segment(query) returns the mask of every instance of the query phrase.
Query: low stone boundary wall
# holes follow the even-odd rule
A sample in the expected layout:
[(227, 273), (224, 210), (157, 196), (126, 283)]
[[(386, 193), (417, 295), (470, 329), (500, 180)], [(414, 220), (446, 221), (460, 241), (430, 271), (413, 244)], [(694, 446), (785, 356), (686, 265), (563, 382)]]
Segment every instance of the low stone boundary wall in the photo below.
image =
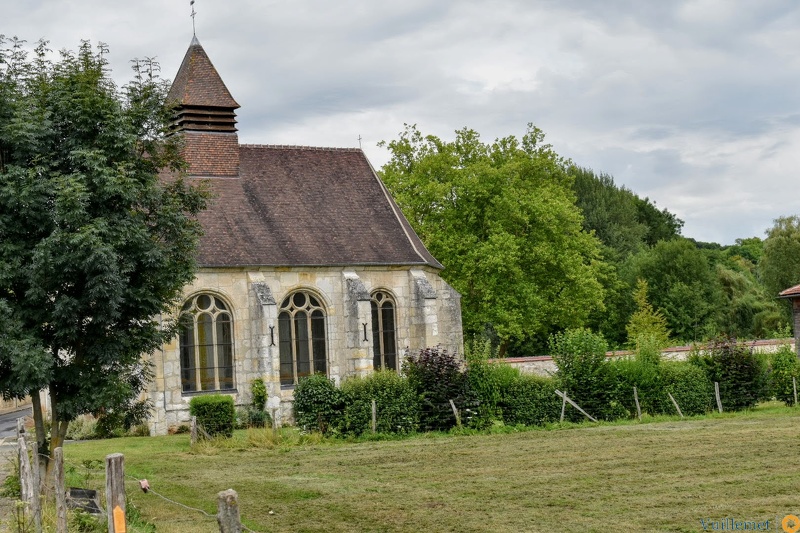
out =
[[(517, 368), (522, 372), (546, 376), (554, 374), (557, 369), (556, 365), (551, 356), (537, 356), (533, 357), (524, 357), (497, 359), (496, 362), (503, 362)], [(778, 350), (780, 346), (788, 344), (794, 351), (795, 346), (794, 339), (773, 339), (749, 341), (744, 341), (740, 343), (749, 346), (757, 353), (772, 353)], [(662, 355), (665, 359), (674, 360), (685, 360), (696, 346), (690, 345), (670, 347), (662, 350)], [(606, 358), (614, 358), (632, 355), (631, 351), (611, 351), (606, 353)], [(705, 346), (699, 346), (701, 353)]]
[(24, 407), (30, 406), (31, 404), (30, 398), (26, 398), (23, 400), (19, 400), (15, 399), (11, 400), (4, 400), (0, 399), (0, 414), (14, 411)]

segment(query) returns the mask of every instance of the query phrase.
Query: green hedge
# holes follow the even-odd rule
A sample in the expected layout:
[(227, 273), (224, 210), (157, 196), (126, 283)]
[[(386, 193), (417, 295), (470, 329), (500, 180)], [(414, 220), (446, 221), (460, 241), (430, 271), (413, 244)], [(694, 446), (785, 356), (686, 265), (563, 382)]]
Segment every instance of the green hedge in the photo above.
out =
[(231, 437), (232, 435), (235, 422), (235, 410), (233, 397), (219, 394), (194, 396), (190, 401), (190, 415), (197, 417), (197, 422), (212, 436), (220, 436)]
[(703, 370), (687, 362), (663, 362), (659, 370), (659, 374), (662, 392), (655, 403), (654, 413), (669, 414), (676, 414), (675, 408), (667, 393), (672, 394), (679, 406), (683, 414), (687, 416), (704, 414), (710, 410), (713, 404), (714, 392), (713, 384), (708, 379)]
[(770, 395), (790, 406), (794, 404), (794, 389), (793, 378), (800, 378), (800, 362), (795, 352), (790, 345), (785, 345), (780, 347), (778, 351), (771, 356), (770, 361), (770, 365), (771, 371), (770, 375), (771, 381), (770, 385), (771, 391)]
[(709, 381), (719, 383), (721, 401), (724, 410), (733, 411), (751, 408), (755, 406), (758, 401), (769, 397), (769, 375), (765, 357), (754, 353), (750, 347), (740, 344), (734, 339), (720, 339), (711, 343), (705, 355), (694, 355), (690, 358), (690, 362), (704, 370)]
[(419, 398), (405, 377), (391, 370), (382, 370), (363, 378), (359, 377), (349, 378), (342, 383), (341, 390), (343, 394), (344, 406), (340, 429), (342, 433), (358, 435), (372, 431), (372, 401), (375, 400), (377, 413), (377, 433), (413, 433), (419, 428), (420, 413)]
[(504, 423), (511, 425), (520, 424), (532, 426), (539, 426), (552, 422), (556, 422), (560, 419), (561, 399), (555, 394), (556, 382), (553, 378), (527, 374), (521, 374), (509, 383), (501, 403)]
[(341, 418), (343, 414), (344, 402), (344, 397), (341, 390), (337, 388), (333, 381), (322, 374), (317, 374), (300, 379), (294, 391), (294, 402), (293, 406), (295, 422), (300, 427), (307, 430), (315, 430), (325, 434), (338, 431), (342, 423)]

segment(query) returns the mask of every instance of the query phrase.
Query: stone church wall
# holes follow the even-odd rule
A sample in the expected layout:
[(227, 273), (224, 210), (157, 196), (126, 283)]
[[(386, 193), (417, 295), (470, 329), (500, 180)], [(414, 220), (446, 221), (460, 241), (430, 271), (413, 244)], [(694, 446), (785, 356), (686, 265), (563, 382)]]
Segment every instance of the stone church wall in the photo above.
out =
[[(459, 294), (431, 268), (345, 267), (251, 269), (218, 269), (204, 268), (199, 271), (194, 282), (185, 289), (186, 299), (202, 292), (218, 296), (231, 308), (233, 317), (235, 391), (231, 392), (237, 406), (250, 403), (250, 382), (261, 377), (267, 386), (269, 407), (278, 409), (280, 420), (285, 423), (292, 420), (291, 408), (293, 388), (280, 385), (277, 318), (279, 307), (286, 296), (298, 290), (304, 290), (316, 295), (325, 308), (328, 375), (337, 383), (350, 376), (369, 374), (372, 370), (372, 336), (370, 294), (378, 289), (390, 293), (395, 301), (396, 336), (399, 358), (428, 346), (440, 345), (450, 351), (461, 353), (463, 345)], [(188, 404), (194, 393), (183, 393), (181, 387), (179, 348), (177, 337), (152, 356), (155, 377), (150, 396), (155, 408), (151, 423), (151, 434), (161, 434), (189, 420)]]

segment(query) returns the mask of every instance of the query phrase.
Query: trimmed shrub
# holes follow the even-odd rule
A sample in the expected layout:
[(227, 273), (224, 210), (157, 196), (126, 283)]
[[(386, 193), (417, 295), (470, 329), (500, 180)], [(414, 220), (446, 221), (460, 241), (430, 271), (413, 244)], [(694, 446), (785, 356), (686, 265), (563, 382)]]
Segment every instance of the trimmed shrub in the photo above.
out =
[(723, 409), (735, 411), (754, 407), (759, 400), (765, 398), (769, 393), (768, 369), (764, 359), (753, 352), (751, 348), (738, 344), (734, 338), (723, 338), (713, 342), (705, 355), (696, 354), (690, 357), (690, 362), (703, 369), (711, 383), (718, 382)]
[[(556, 375), (561, 389), (588, 413), (596, 418), (612, 419), (627, 415), (627, 411), (616, 401), (617, 385), (613, 367), (606, 363), (607, 344), (602, 335), (594, 333), (587, 329), (572, 329), (550, 336), (550, 349), (552, 357), (558, 368)], [(583, 420), (583, 415), (574, 409), (568, 408), (569, 420), (578, 421)]]
[(251, 404), (253, 408), (263, 411), (266, 407), (267, 397), (267, 388), (262, 378), (257, 378), (251, 381), (251, 391), (252, 397)]
[(460, 408), (474, 401), (470, 394), (467, 379), (456, 356), (438, 347), (422, 349), (419, 354), (407, 357), (403, 364), (403, 373), (408, 379), (410, 385), (419, 397), (420, 405), (420, 423), (422, 428), (428, 430), (447, 430), (457, 425), (449, 401), (452, 400)]
[(659, 379), (662, 388), (654, 403), (652, 414), (676, 414), (675, 408), (668, 396), (668, 392), (673, 395), (683, 414), (687, 416), (705, 414), (712, 406), (714, 395), (714, 387), (703, 370), (695, 365), (682, 361), (663, 362), (659, 369)]
[(293, 406), (295, 422), (300, 427), (306, 430), (314, 430), (324, 434), (338, 431), (341, 424), (342, 411), (344, 406), (344, 398), (342, 393), (335, 385), (333, 381), (322, 374), (317, 374), (300, 379), (294, 391), (294, 402)]
[(663, 394), (663, 385), (660, 379), (661, 355), (657, 338), (644, 336), (639, 336), (635, 356), (618, 359), (605, 363), (611, 365), (616, 381), (616, 400), (631, 416), (635, 416), (636, 410), (633, 387), (636, 387), (641, 409), (652, 414), (658, 413), (660, 408), (656, 405)]
[(357, 435), (371, 431), (372, 409), (372, 400), (376, 401), (377, 415), (377, 433), (410, 433), (417, 430), (420, 418), (418, 396), (405, 377), (392, 370), (380, 370), (366, 377), (349, 378), (342, 383), (341, 388), (344, 400), (344, 410), (340, 428), (343, 433)]
[(231, 437), (232, 435), (235, 422), (235, 410), (233, 397), (220, 394), (210, 394), (193, 397), (190, 401), (190, 415), (197, 417), (197, 421), (205, 430), (209, 435), (218, 436)]
[(512, 383), (520, 376), (519, 370), (501, 362), (491, 362), (487, 360), (494, 355), (489, 340), (474, 340), (465, 344), (465, 356), (467, 364), (467, 378), (469, 387), (478, 403), (476, 415), (471, 418), (470, 425), (474, 427), (484, 427), (489, 425), (495, 420), (505, 420), (503, 409), (504, 400)]
[(800, 363), (796, 354), (788, 344), (780, 347), (778, 351), (772, 355), (770, 363), (771, 369), (770, 377), (771, 379), (771, 395), (789, 406), (794, 405), (794, 387), (792, 378), (800, 378)]
[(519, 424), (537, 426), (560, 420), (561, 399), (555, 394), (556, 382), (553, 378), (527, 374), (520, 374), (509, 383), (502, 402), (504, 423), (512, 425)]

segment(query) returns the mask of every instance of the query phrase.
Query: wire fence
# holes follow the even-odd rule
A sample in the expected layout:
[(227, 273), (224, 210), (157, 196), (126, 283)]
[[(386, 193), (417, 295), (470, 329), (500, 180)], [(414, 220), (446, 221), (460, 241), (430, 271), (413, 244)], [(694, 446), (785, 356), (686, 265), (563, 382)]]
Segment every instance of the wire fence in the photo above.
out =
[[(146, 494), (150, 494), (170, 504), (192, 512), (202, 519), (213, 520), (220, 523), (220, 532), (225, 533), (232, 531), (244, 531), (250, 533), (259, 533), (242, 524), (238, 514), (238, 503), (234, 502), (236, 508), (237, 522), (234, 527), (229, 528), (224, 526), (220, 517), (220, 513), (212, 514), (202, 509), (185, 504), (154, 489), (148, 480), (126, 473), (124, 479), (135, 482), (138, 487)], [(72, 483), (83, 472), (84, 482), (77, 484), (89, 485), (90, 480), (102, 467), (102, 461), (85, 461), (79, 464), (62, 458), (64, 470), (69, 471)], [(4, 461), (0, 466), (6, 471), (14, 469), (14, 474), (21, 479), (25, 474), (19, 460), (14, 458), (21, 456), (18, 446), (6, 446), (10, 451), (0, 455), (0, 460)], [(126, 525), (128, 531), (136, 533), (148, 533), (154, 530), (154, 526), (146, 523), (143, 525), (128, 521)], [(35, 511), (30, 501), (22, 501), (23, 505), (19, 507), (20, 511), (29, 517), (23, 516), (23, 523), (30, 524), (33, 520), (33, 515)], [(41, 453), (35, 454), (28, 450), (30, 443), (26, 439), (25, 444), (29, 457), (38, 457), (40, 462), (51, 461), (56, 462), (56, 458)], [(108, 511), (103, 505), (99, 490), (90, 489), (97, 495), (95, 502), (102, 516), (108, 516)], [(39, 468), (37, 461), (33, 461), (31, 468)], [(106, 476), (113, 475), (106, 464)], [(67, 491), (66, 487), (57, 487), (56, 490)], [(10, 439), (6, 438), (0, 441), (0, 446)], [(43, 492), (39, 481), (39, 495)], [(35, 450), (36, 442), (29, 447)], [(32, 530), (37, 529), (31, 524)], [(28, 438), (27, 432), (23, 437)], [(223, 493), (219, 493), (218, 500)]]

